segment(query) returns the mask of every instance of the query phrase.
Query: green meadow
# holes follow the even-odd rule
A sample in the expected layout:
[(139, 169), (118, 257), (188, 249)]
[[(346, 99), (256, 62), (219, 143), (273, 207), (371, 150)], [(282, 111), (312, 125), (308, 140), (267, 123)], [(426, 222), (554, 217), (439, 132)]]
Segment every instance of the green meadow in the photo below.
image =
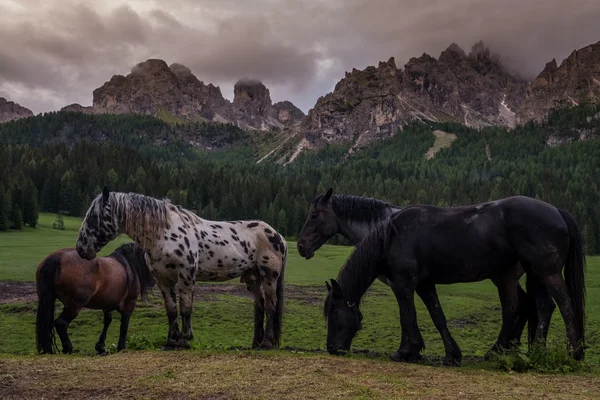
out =
[[(326, 329), (321, 307), (326, 293), (324, 281), (334, 277), (350, 253), (351, 247), (325, 245), (310, 261), (298, 256), (294, 242), (290, 242), (286, 279), (287, 294), (284, 327), (283, 346), (300, 349), (324, 349)], [(198, 283), (193, 318), (196, 349), (247, 347), (252, 339), (252, 300), (237, 279), (223, 284)], [(462, 350), (467, 365), (473, 359), (483, 356), (493, 343), (500, 327), (501, 311), (495, 287), (488, 280), (477, 283), (439, 286), (440, 300), (446, 314), (450, 329)], [(36, 267), (45, 256), (57, 249), (74, 246), (81, 221), (75, 218), (65, 218), (65, 231), (52, 230), (55, 215), (41, 214), (38, 228), (0, 234), (0, 280), (33, 282)], [(388, 287), (377, 281), (367, 293), (363, 305), (364, 327), (355, 340), (353, 349), (386, 354), (396, 350), (400, 339), (399, 312), (395, 299)], [(35, 296), (30, 301), (24, 302), (5, 301), (0, 307), (0, 327), (3, 339), (0, 343), (0, 353), (34, 354)], [(131, 321), (129, 343), (131, 348), (158, 348), (164, 339), (167, 327), (160, 292), (154, 287), (148, 302), (139, 302)], [(600, 257), (588, 258), (587, 279), (588, 298), (587, 307), (587, 361), (596, 365), (600, 360), (600, 272)], [(70, 331), (75, 348), (84, 354), (93, 353), (93, 346), (101, 329), (102, 312), (94, 310), (86, 310), (71, 324)], [(427, 346), (423, 354), (434, 359), (443, 357), (442, 342), (421, 301), (417, 298), (418, 318)], [(550, 334), (550, 341), (564, 340), (564, 326), (558, 310), (554, 314)], [(107, 343), (116, 343), (118, 336), (118, 319), (114, 318)], [(106, 255), (129, 238), (120, 236), (99, 254)]]
[[(331, 357), (324, 354), (326, 327), (321, 310), (326, 291), (324, 281), (334, 277), (351, 252), (350, 247), (324, 245), (311, 260), (304, 260), (297, 253), (294, 242), (289, 242), (289, 259), (286, 271), (286, 296), (282, 350), (267, 352), (248, 351), (253, 331), (252, 300), (238, 280), (217, 284), (198, 283), (192, 319), (195, 337), (192, 348), (184, 357), (218, 357), (217, 364), (232, 357), (264, 357), (274, 363), (288, 363), (289, 357), (298, 358), (298, 363), (307, 364), (315, 360), (324, 365), (331, 363), (353, 363), (382, 367), (394, 377), (393, 363), (387, 360), (387, 355), (396, 349), (400, 340), (399, 311), (391, 290), (377, 280), (367, 294), (362, 306), (363, 326), (353, 344), (353, 354), (348, 357)], [(0, 370), (10, 367), (27, 374), (28, 368), (35, 368), (36, 360), (45, 364), (50, 359), (56, 360), (56, 367), (84, 363), (93, 369), (96, 361), (106, 359), (94, 357), (94, 346), (102, 326), (102, 311), (85, 309), (71, 324), (69, 331), (77, 355), (35, 356), (35, 324), (36, 302), (34, 276), (36, 267), (45, 256), (57, 249), (74, 246), (81, 220), (65, 217), (65, 231), (53, 230), (54, 215), (41, 214), (38, 228), (0, 234), (0, 285), (11, 285), (14, 295), (2, 294), (0, 305)], [(463, 367), (458, 370), (474, 373), (503, 374), (497, 360), (485, 361), (483, 356), (494, 342), (500, 328), (501, 310), (495, 287), (488, 281), (476, 283), (439, 286), (440, 300), (448, 320), (449, 328), (463, 352)], [(123, 354), (114, 354), (107, 357), (127, 357), (128, 362), (135, 364), (136, 357), (167, 358), (176, 364), (168, 353), (159, 350), (165, 339), (167, 331), (166, 317), (158, 288), (153, 288), (148, 301), (139, 303), (131, 319), (127, 351)], [(587, 353), (583, 368), (575, 373), (596, 380), (600, 370), (600, 257), (588, 258), (587, 277)], [(449, 373), (441, 364), (444, 353), (442, 342), (422, 302), (417, 298), (418, 321), (426, 343), (422, 368), (430, 368), (442, 374)], [(561, 315), (556, 311), (553, 317), (549, 341), (549, 347), (562, 348), (565, 334)], [(106, 341), (109, 352), (115, 352), (118, 337), (119, 317), (115, 315)], [(104, 256), (129, 238), (120, 237), (100, 253)], [(377, 398), (379, 392), (384, 398), (400, 390), (395, 385), (392, 392), (383, 389), (363, 398)], [(348, 396), (361, 398), (363, 389), (370, 393), (374, 389), (366, 382), (363, 388)], [(77, 381), (66, 380), (67, 384), (77, 388)], [(57, 372), (56, 380), (67, 378)], [(460, 371), (460, 379), (470, 380)], [(398, 368), (421, 368), (417, 366), (403, 366)]]

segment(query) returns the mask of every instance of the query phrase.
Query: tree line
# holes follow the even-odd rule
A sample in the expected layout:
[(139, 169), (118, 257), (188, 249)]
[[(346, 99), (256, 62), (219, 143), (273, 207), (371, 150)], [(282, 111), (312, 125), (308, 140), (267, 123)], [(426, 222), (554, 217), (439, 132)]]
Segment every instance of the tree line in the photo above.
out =
[[(578, 141), (552, 148), (545, 143), (549, 134), (558, 131), (571, 136), (581, 129), (592, 129), (599, 111), (594, 106), (584, 105), (577, 108), (554, 111), (546, 124), (529, 123), (511, 131), (495, 127), (477, 130), (453, 123), (435, 124), (412, 123), (392, 138), (377, 142), (346, 157), (348, 146), (328, 146), (318, 151), (304, 153), (293, 164), (256, 163), (249, 142), (209, 153), (191, 149), (177, 134), (177, 129), (150, 117), (99, 117), (72, 113), (56, 113), (0, 125), (0, 230), (18, 229), (24, 224), (35, 227), (38, 211), (81, 216), (104, 185), (116, 191), (132, 191), (160, 198), (166, 197), (205, 218), (214, 220), (263, 219), (291, 239), (300, 232), (313, 197), (333, 186), (335, 192), (380, 198), (402, 206), (417, 203), (452, 206), (476, 203), (516, 195), (535, 197), (567, 210), (574, 215), (583, 231), (587, 253), (600, 253), (600, 140)], [(435, 140), (432, 131), (436, 129), (457, 134), (457, 139), (450, 148), (442, 149), (431, 161), (422, 157)], [(65, 140), (65, 126), (77, 127), (88, 126), (88, 140)], [(174, 140), (158, 143), (154, 140), (171, 129)], [(36, 126), (36, 135), (26, 130)], [(333, 243), (342, 243), (341, 238), (334, 238)], [(97, 139), (103, 131), (105, 140)]]

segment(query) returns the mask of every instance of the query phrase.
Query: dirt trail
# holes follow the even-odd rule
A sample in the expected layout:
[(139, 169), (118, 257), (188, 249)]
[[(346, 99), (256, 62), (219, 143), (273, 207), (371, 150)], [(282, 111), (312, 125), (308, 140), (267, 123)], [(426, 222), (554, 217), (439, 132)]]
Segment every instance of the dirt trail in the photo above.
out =
[[(37, 302), (36, 286), (34, 282), (0, 281), (0, 304)], [(230, 295), (251, 298), (251, 294), (247, 291), (245, 285), (239, 283), (235, 284), (206, 284), (202, 283), (196, 285), (194, 289), (194, 301), (215, 301), (217, 295)], [(285, 285), (286, 296), (305, 304), (312, 305), (320, 304), (324, 295), (324, 292), (321, 286), (309, 286)], [(151, 298), (157, 297), (161, 297), (160, 291), (155, 287), (149, 293)]]

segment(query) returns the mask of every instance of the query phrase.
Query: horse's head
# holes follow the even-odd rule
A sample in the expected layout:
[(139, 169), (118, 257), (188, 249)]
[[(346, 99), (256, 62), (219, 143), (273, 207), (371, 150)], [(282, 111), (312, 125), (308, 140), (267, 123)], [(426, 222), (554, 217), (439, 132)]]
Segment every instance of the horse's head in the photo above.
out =
[(349, 352), (353, 338), (362, 327), (362, 315), (357, 304), (350, 301), (343, 296), (341, 288), (336, 280), (331, 279), (331, 286), (327, 281), (326, 283), (328, 294), (325, 301), (324, 309), (324, 313), (327, 320), (327, 351), (331, 354), (337, 354)]
[(297, 245), (298, 251), (302, 257), (309, 259), (313, 256), (315, 251), (321, 247), (324, 243), (339, 231), (339, 227), (336, 215), (331, 206), (331, 197), (334, 189), (330, 189), (323, 195), (317, 196), (312, 202), (308, 217), (298, 238)]
[(77, 241), (76, 250), (80, 257), (84, 259), (90, 260), (96, 257), (96, 253), (101, 249), (109, 242), (117, 237), (118, 233), (118, 222), (116, 214), (114, 211), (114, 205), (112, 201), (114, 194), (111, 196), (107, 187), (105, 187), (102, 193), (95, 198), (87, 212), (81, 227)]

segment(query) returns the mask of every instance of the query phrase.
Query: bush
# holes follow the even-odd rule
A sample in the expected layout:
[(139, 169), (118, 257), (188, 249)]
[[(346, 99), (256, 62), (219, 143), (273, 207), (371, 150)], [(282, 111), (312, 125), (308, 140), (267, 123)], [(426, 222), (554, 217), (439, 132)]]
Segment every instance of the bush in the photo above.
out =
[(151, 336), (135, 334), (132, 334), (127, 337), (126, 342), (126, 348), (132, 350), (155, 350), (161, 348), (165, 341), (165, 337)]
[(506, 371), (523, 372), (554, 373), (568, 373), (581, 371), (584, 367), (584, 364), (573, 359), (564, 342), (558, 342), (546, 347), (541, 344), (533, 345), (529, 351), (522, 347), (518, 347), (497, 355), (495, 359), (498, 368)]

